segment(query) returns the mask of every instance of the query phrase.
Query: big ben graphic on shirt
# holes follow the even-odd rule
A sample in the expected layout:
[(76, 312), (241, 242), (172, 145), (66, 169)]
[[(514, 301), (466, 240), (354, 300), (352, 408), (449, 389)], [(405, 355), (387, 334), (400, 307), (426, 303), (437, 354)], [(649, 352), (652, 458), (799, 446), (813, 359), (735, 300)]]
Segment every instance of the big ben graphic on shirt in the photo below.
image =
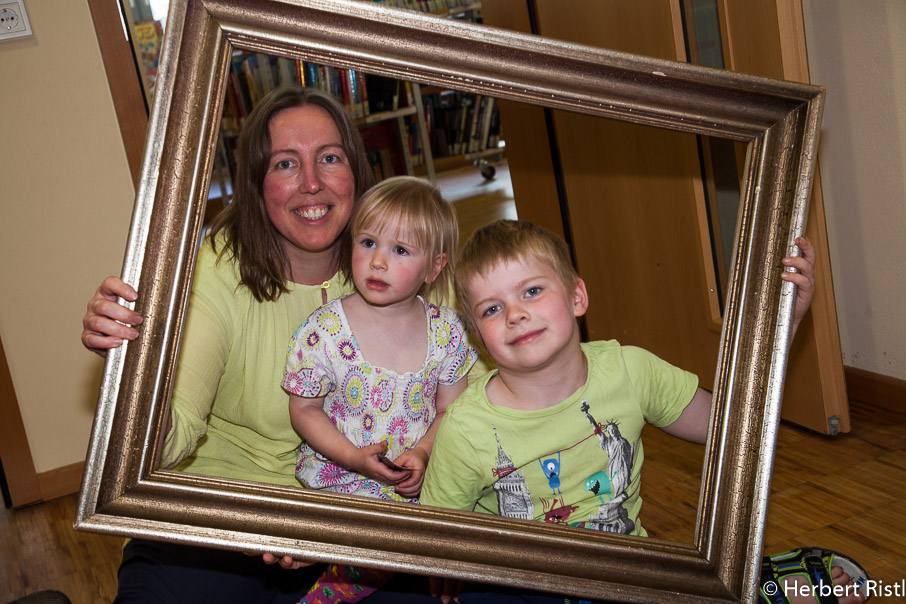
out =
[(493, 487), (497, 495), (498, 514), (510, 518), (542, 520), (549, 523), (560, 523), (602, 531), (629, 534), (635, 529), (635, 523), (626, 509), (634, 455), (634, 446), (621, 435), (617, 421), (597, 422), (587, 401), (583, 400), (579, 409), (582, 415), (576, 417), (576, 422), (582, 422), (586, 427), (580, 429), (578, 441), (565, 448), (547, 453), (516, 468), (506, 449), (506, 443), (502, 443), (496, 429), (492, 428), (497, 445), (497, 466), (491, 470), (495, 480)]
[(512, 461), (503, 449), (495, 429), (495, 436), (497, 443), (498, 453), (497, 466), (492, 472), (497, 479), (493, 486), (497, 494), (498, 506), (500, 515), (510, 518), (532, 520), (534, 516), (534, 506), (523, 473), (516, 469)]

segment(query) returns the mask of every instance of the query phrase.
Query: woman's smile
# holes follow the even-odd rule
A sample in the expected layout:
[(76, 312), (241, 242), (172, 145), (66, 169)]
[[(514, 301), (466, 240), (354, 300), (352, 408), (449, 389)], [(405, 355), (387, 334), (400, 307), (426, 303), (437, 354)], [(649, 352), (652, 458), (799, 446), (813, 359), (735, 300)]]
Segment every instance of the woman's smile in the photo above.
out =
[(301, 217), (308, 220), (318, 220), (322, 218), (330, 211), (330, 207), (325, 204), (320, 204), (313, 206), (308, 206), (294, 210), (295, 213)]

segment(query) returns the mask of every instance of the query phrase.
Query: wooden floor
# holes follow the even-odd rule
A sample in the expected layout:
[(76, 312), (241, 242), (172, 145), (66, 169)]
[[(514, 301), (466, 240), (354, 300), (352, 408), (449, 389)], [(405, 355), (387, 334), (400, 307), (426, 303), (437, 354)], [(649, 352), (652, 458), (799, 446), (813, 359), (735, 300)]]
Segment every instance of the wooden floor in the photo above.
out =
[[(765, 537), (765, 551), (777, 552), (799, 546), (817, 545), (844, 552), (861, 562), (873, 578), (889, 585), (903, 581), (906, 570), (906, 416), (853, 400), (851, 407), (853, 432), (831, 438), (785, 424), (781, 425)], [(113, 600), (122, 539), (73, 531), (72, 524), (76, 507), (75, 494), (26, 508), (0, 510), (0, 604), (40, 590), (55, 589), (66, 593), (74, 604), (91, 604)], [(643, 437), (646, 455), (643, 476), (643, 523), (652, 537), (691, 543), (704, 447), (675, 439), (656, 429), (646, 428)], [(480, 224), (499, 217), (514, 217), (514, 209), (503, 178), (496, 182), (482, 181), (476, 170), (457, 173), (445, 195), (457, 203), (464, 235)]]
[[(853, 431), (833, 437), (824, 436), (785, 422), (780, 426), (764, 542), (765, 553), (775, 553), (801, 546), (818, 546), (842, 552), (858, 561), (873, 579), (889, 584), (902, 582), (906, 576), (906, 415), (857, 401), (849, 401)], [(704, 447), (678, 440), (649, 425), (643, 433), (645, 452), (642, 489), (643, 497), (642, 520), (650, 536), (675, 541), (692, 542)]]
[(516, 210), (508, 168), (505, 163), (496, 166), (497, 173), (493, 180), (484, 179), (476, 168), (466, 168), (448, 172), (438, 175), (438, 185), (446, 199), (454, 204), (460, 227), (461, 243), (464, 244), (470, 234), (479, 227), (498, 219), (517, 219)]

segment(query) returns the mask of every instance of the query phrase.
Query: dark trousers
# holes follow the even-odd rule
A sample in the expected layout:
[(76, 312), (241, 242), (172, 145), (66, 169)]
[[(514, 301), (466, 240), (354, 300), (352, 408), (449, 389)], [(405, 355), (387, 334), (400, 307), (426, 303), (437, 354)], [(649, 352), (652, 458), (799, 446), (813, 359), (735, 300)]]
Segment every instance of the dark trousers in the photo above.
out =
[(475, 584), (458, 597), (460, 604), (604, 604), (577, 597), (561, 596), (538, 592), (533, 592), (523, 589), (515, 589), (497, 586)]
[[(115, 604), (201, 604), (209, 602), (220, 604), (295, 604), (305, 595), (327, 566), (319, 564), (295, 570), (282, 569), (277, 565), (266, 565), (259, 556), (250, 556), (237, 552), (134, 539), (124, 547), (122, 562), (118, 572), (118, 593)], [(429, 596), (426, 577), (400, 574), (394, 580), (368, 599), (369, 604), (435, 604), (440, 601)]]
[[(323, 572), (327, 565), (319, 564), (295, 570), (282, 569), (277, 565), (265, 565), (260, 556), (249, 556), (238, 552), (134, 539), (125, 546), (118, 574), (118, 591), (115, 604), (201, 604), (209, 602), (220, 604), (294, 604), (300, 600)], [(458, 597), (462, 604), (555, 604), (589, 602), (586, 600), (487, 585), (474, 584)], [(440, 600), (429, 596), (428, 578), (400, 573), (374, 594), (366, 599), (367, 604), (437, 604)]]

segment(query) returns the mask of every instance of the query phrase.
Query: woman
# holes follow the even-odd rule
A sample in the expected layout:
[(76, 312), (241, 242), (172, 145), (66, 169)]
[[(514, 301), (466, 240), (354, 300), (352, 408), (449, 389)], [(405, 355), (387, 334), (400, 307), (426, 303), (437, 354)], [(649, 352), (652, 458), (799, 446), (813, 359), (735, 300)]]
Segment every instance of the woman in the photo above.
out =
[[(199, 252), (171, 405), (170, 423), (162, 455), (162, 466), (194, 473), (298, 487), (294, 474), (298, 438), (288, 416), (287, 394), (280, 388), (287, 345), (295, 328), (322, 303), (353, 291), (337, 276), (343, 237), (356, 199), (374, 183), (358, 131), (340, 103), (320, 91), (290, 88), (277, 90), (263, 99), (248, 117), (239, 143), (236, 191), (232, 202), (216, 221)], [(181, 601), (296, 602), (321, 571), (320, 567), (289, 572), (263, 564), (260, 558), (237, 553), (137, 540), (126, 545), (120, 570), (118, 602)], [(134, 301), (137, 293), (118, 278), (108, 277), (90, 301), (83, 322), (82, 344), (100, 355), (136, 337), (140, 315), (117, 304), (117, 296)], [(290, 559), (264, 558), (288, 569), (306, 566)], [(387, 601), (400, 601), (390, 590)]]

